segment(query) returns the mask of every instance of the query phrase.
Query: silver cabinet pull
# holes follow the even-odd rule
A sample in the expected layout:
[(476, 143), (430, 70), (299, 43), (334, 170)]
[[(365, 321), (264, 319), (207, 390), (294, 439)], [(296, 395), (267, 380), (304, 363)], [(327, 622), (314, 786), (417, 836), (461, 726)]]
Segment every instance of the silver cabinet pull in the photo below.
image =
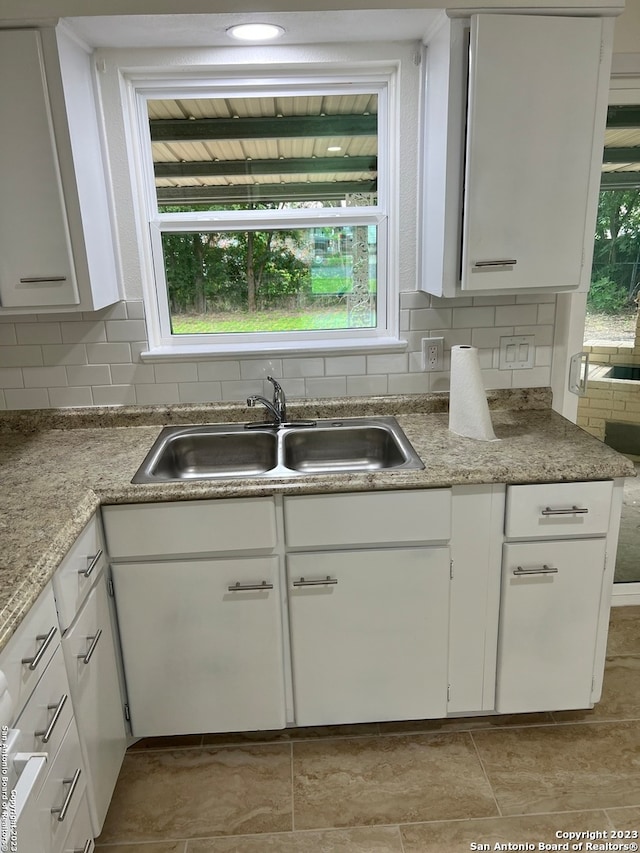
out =
[(517, 259), (502, 259), (498, 260), (477, 261), (472, 265), (477, 268), (482, 268), (500, 266), (506, 266), (508, 265), (513, 266), (517, 264)]
[(57, 820), (62, 823), (65, 819), (73, 796), (79, 781), (81, 774), (81, 769), (78, 768), (71, 779), (63, 779), (61, 784), (70, 786), (63, 803), (61, 807), (51, 809), (51, 814), (57, 815)]
[(97, 633), (92, 637), (87, 637), (91, 644), (90, 644), (89, 648), (85, 654), (80, 654), (76, 656), (82, 660), (85, 665), (89, 663), (102, 634), (102, 629), (98, 629)]
[(544, 574), (553, 574), (558, 573), (559, 569), (545, 564), (541, 567), (525, 568), (518, 565), (513, 571), (514, 576), (520, 576)]
[(251, 584), (252, 583), (242, 584), (239, 581), (234, 584), (228, 586), (228, 591), (232, 592), (239, 591), (254, 591), (269, 590), (274, 588), (273, 584), (263, 580), (261, 583)]
[(81, 848), (76, 848), (72, 853), (90, 853), (94, 849), (93, 844), (93, 839), (88, 839), (85, 844), (84, 848), (80, 849)]
[(99, 549), (93, 557), (87, 555), (87, 567), (84, 569), (82, 569), (77, 572), (87, 578), (91, 575), (95, 568), (98, 564), (103, 554), (103, 550)]
[(541, 511), (541, 516), (567, 515), (576, 514), (588, 514), (589, 509), (584, 507), (579, 507), (575, 505), (570, 508), (560, 508), (554, 509), (547, 507)]
[(325, 579), (316, 579), (306, 580), (303, 576), (297, 581), (293, 581), (293, 586), (296, 587), (317, 586), (320, 585), (335, 585), (339, 582), (337, 578), (331, 578), (328, 574)]
[(21, 277), (20, 280), (21, 283), (41, 283), (60, 282), (68, 280), (66, 276), (35, 276), (31, 277)]
[(45, 731), (39, 731), (33, 732), (35, 736), (41, 739), (42, 743), (45, 744), (49, 742), (62, 711), (68, 698), (67, 694), (63, 694), (63, 695), (57, 704), (50, 705), (46, 706), (48, 710), (54, 710), (54, 713)]
[(46, 650), (50, 644), (57, 631), (57, 629), (54, 625), (45, 636), (45, 634), (35, 636), (37, 641), (43, 641), (35, 656), (21, 659), (22, 664), (26, 665), (28, 664), (30, 670), (35, 670), (41, 661)]

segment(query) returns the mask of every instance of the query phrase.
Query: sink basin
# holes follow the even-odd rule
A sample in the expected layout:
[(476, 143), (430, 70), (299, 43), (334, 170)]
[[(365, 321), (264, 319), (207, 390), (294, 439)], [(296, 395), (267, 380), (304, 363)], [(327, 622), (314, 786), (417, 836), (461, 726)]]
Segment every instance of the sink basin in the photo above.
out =
[(160, 438), (131, 482), (149, 482), (161, 480), (169, 481), (234, 476), (256, 477), (277, 466), (277, 438), (275, 432), (238, 430), (233, 428), (222, 431), (205, 427), (169, 428), (162, 431)]
[(236, 424), (172, 427), (163, 429), (133, 479), (132, 483), (174, 482), (223, 478), (285, 478), (316, 474), (393, 470), (420, 469), (425, 467), (393, 417), (371, 417), (339, 420), (320, 420), (302, 425), (286, 424), (277, 429), (268, 425), (263, 426)]
[(346, 426), (320, 427), (313, 431), (301, 430), (294, 431), (284, 436), (284, 465), (291, 469), (307, 473), (349, 471), (372, 471), (403, 466), (407, 461), (407, 456), (398, 442), (394, 433), (384, 426)]

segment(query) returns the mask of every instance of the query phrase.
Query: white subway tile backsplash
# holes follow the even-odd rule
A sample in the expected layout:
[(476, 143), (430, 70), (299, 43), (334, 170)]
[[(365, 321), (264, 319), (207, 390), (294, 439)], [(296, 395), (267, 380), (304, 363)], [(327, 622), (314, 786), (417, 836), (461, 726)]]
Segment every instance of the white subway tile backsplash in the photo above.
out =
[(365, 356), (361, 355), (355, 356), (348, 356), (325, 357), (325, 376), (348, 375), (359, 375), (367, 373), (367, 361)]
[(94, 364), (131, 363), (132, 360), (131, 349), (128, 343), (108, 343), (93, 343), (87, 344), (87, 354), (89, 363)]
[(398, 354), (374, 355), (367, 356), (367, 373), (380, 374), (385, 373), (389, 374), (406, 373), (408, 370), (408, 356), (405, 352)]
[(42, 346), (43, 360), (46, 366), (64, 365), (76, 365), (87, 364), (88, 360), (86, 348), (84, 344), (46, 344)]
[(0, 326), (0, 346), (8, 346), (17, 344), (16, 326), (12, 323), (6, 323), (1, 325)]
[(67, 375), (64, 366), (56, 366), (54, 367), (27, 367), (23, 368), (23, 372), (24, 384), (26, 388), (47, 388), (52, 387), (67, 386)]
[(324, 359), (316, 357), (303, 358), (302, 357), (283, 359), (283, 378), (324, 376)]
[[(141, 362), (139, 353), (148, 349), (143, 302), (137, 299), (96, 312), (31, 315), (0, 318), (0, 406), (11, 408), (82, 405), (156, 404), (180, 402), (241, 401), (251, 394), (272, 395), (266, 375), (282, 378), (289, 398), (377, 395), (391, 393), (422, 393), (448, 390), (450, 350), (454, 345), (469, 344), (478, 347), (487, 388), (549, 384), (555, 317), (555, 294), (516, 296), (511, 295), (464, 297), (452, 300), (437, 298), (418, 291), (401, 294), (400, 330), (408, 348), (402, 353), (317, 355), (270, 358), (242, 358)], [(500, 336), (533, 334), (536, 346), (536, 367), (529, 371), (498, 371)], [(422, 338), (444, 337), (445, 365), (441, 374), (422, 371)]]
[(136, 395), (136, 390), (134, 386), (126, 385), (111, 385), (107, 386), (93, 386), (93, 392), (94, 404), (98, 406), (123, 405), (132, 405), (137, 402)]
[(71, 344), (76, 343), (93, 343), (102, 341), (106, 341), (106, 332), (104, 323), (100, 322), (86, 322), (61, 322), (61, 328), (62, 342)]
[(50, 405), (55, 408), (78, 407), (92, 406), (94, 404), (92, 390), (90, 387), (79, 387), (69, 388), (50, 388), (49, 393)]
[(495, 326), (501, 326), (533, 324), (537, 323), (538, 309), (538, 304), (532, 304), (529, 305), (498, 306), (495, 310)]
[(364, 376), (347, 376), (347, 396), (371, 396), (384, 395), (388, 393), (388, 377), (385, 375), (368, 375)]
[(17, 344), (57, 344), (62, 342), (61, 328), (59, 323), (30, 323), (22, 324), (16, 327)]
[(156, 384), (143, 384), (136, 386), (136, 392), (137, 402), (141, 405), (148, 405), (168, 403), (180, 403), (180, 396), (177, 383), (158, 383)]
[(0, 368), (0, 388), (8, 389), (11, 388), (20, 388), (24, 387), (23, 373), (21, 368), (17, 367), (12, 368)]
[(201, 382), (196, 381), (192, 382), (179, 383), (178, 387), (180, 402), (185, 403), (204, 403), (218, 401), (222, 399), (221, 381)]
[(544, 303), (538, 305), (537, 318), (537, 324), (553, 324), (555, 321), (555, 303)]
[(263, 379), (270, 375), (277, 379), (282, 376), (282, 359), (268, 359), (244, 359), (240, 361), (240, 377), (242, 380)]
[(306, 395), (310, 397), (334, 397), (345, 396), (347, 392), (346, 377), (333, 376), (335, 377), (320, 377), (316, 378), (312, 377), (305, 380)]
[(425, 330), (437, 328), (450, 328), (452, 324), (453, 309), (449, 308), (429, 308), (427, 309), (412, 310), (410, 318), (410, 331), (421, 330)]
[(21, 409), (50, 408), (48, 390), (44, 388), (29, 388), (27, 389), (6, 389), (4, 393), (6, 404), (8, 409)]
[(140, 341), (146, 338), (146, 326), (144, 320), (114, 320), (112, 319), (105, 322), (107, 342), (120, 342), (124, 341), (131, 342)]
[(240, 380), (240, 365), (238, 361), (222, 361), (212, 360), (214, 361), (197, 362), (198, 381)]
[(105, 385), (118, 384), (113, 372), (116, 366), (111, 367), (108, 365), (84, 365), (80, 366), (67, 366), (66, 370), (68, 386), (90, 386)]
[(22, 367), (43, 365), (42, 347), (35, 345), (30, 346), (24, 345), (8, 345), (6, 346), (0, 346), (0, 365), (3, 367)]
[(538, 304), (549, 303), (556, 303), (557, 298), (555, 293), (542, 293), (538, 294), (520, 294), (516, 295), (516, 304), (530, 304), (534, 303)]
[(144, 302), (141, 300), (136, 301), (132, 300), (125, 303), (126, 307), (126, 314), (127, 318), (132, 320), (136, 319), (140, 320), (145, 318)]
[[(153, 364), (148, 364), (135, 363), (131, 364), (110, 364), (111, 380), (114, 384), (151, 384), (156, 382), (156, 375)], [(101, 368), (101, 365), (96, 365), (95, 368)]]
[[(453, 319), (452, 324), (454, 328), (469, 327), (488, 327), (496, 325), (495, 314), (498, 309), (488, 306), (484, 307), (462, 307), (453, 309)], [(506, 325), (501, 323), (500, 325)]]
[(155, 374), (155, 381), (160, 384), (167, 383), (196, 382), (198, 378), (197, 364), (188, 362), (178, 362), (176, 363), (160, 363), (153, 365)]

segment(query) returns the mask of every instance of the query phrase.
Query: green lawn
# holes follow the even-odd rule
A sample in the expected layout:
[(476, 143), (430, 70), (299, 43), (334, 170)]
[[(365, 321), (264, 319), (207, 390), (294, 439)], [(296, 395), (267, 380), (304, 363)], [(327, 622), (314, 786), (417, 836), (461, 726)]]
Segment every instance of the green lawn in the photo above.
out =
[(243, 312), (199, 315), (185, 314), (172, 315), (172, 333), (178, 335), (245, 332), (300, 331), (349, 328), (346, 308), (336, 308), (323, 311), (305, 312), (260, 311), (252, 313)]

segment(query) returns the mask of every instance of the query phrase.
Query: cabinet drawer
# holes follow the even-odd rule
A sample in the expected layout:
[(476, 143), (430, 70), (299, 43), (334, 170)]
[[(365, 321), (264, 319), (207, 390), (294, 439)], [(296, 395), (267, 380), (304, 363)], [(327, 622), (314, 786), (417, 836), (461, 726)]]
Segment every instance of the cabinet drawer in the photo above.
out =
[(275, 511), (273, 498), (236, 499), (109, 506), (102, 509), (108, 551), (111, 558), (161, 557), (225, 551), (241, 551), (273, 548), (276, 543)]
[(14, 719), (18, 717), (59, 644), (58, 620), (51, 586), (47, 585), (11, 638), (2, 653), (0, 666), (6, 678), (13, 705)]
[(47, 752), (49, 762), (56, 754), (71, 720), (73, 713), (62, 650), (59, 646), (33, 693), (23, 712), (18, 719), (16, 726), (20, 731), (20, 752)]
[(611, 481), (585, 482), (510, 486), (507, 491), (505, 536), (512, 539), (606, 535), (608, 531), (613, 485)]
[(59, 618), (61, 630), (65, 631), (70, 625), (94, 581), (106, 564), (106, 558), (104, 554), (102, 535), (98, 517), (94, 516), (81, 533), (61, 564), (53, 578), (53, 586)]
[(286, 544), (292, 547), (304, 547), (406, 543), (433, 541), (446, 541), (450, 538), (451, 524), (451, 490), (417, 490), (348, 494), (327, 494), (284, 498), (284, 512)]

